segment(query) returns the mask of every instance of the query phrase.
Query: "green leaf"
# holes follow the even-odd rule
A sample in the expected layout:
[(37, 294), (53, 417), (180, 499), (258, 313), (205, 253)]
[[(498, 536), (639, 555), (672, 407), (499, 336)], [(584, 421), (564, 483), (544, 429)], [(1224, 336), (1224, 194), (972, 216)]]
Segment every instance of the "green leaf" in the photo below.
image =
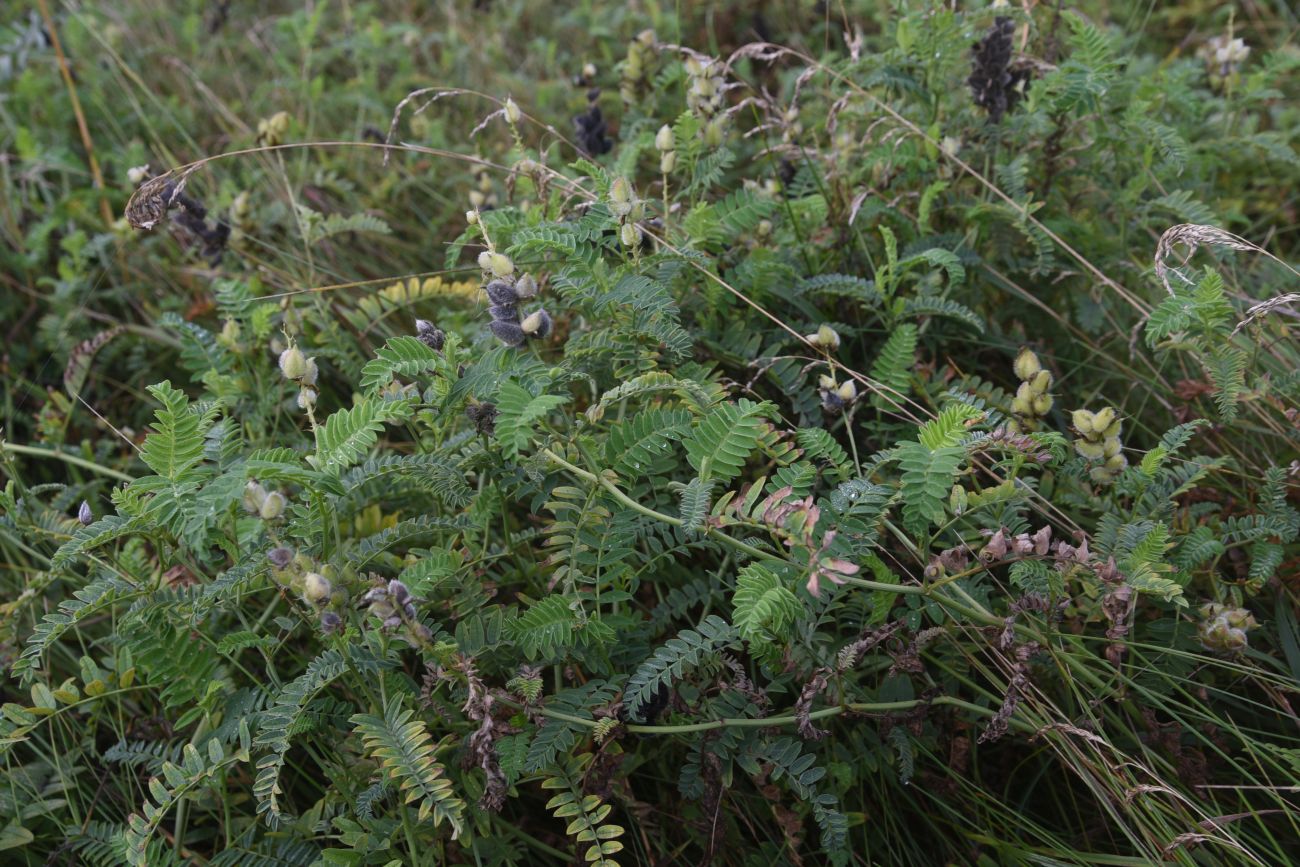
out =
[(702, 481), (717, 479), (725, 483), (739, 475), (746, 460), (756, 447), (764, 431), (763, 416), (772, 409), (769, 403), (756, 403), (743, 398), (733, 404), (721, 404), (710, 411), (699, 423), (684, 443), (690, 465), (694, 468)]
[(498, 415), (496, 421), (495, 434), (506, 456), (512, 460), (517, 459), (520, 451), (528, 446), (531, 441), (536, 423), (557, 407), (567, 402), (566, 396), (543, 394), (536, 397), (513, 381), (502, 382), (499, 390), (497, 403)]

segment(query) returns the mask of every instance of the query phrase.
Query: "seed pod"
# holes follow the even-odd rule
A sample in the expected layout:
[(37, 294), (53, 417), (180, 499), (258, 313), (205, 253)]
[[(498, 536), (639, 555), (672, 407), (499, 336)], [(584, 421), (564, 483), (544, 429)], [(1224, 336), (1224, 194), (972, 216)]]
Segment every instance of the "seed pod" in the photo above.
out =
[(1042, 369), (1038, 356), (1026, 347), (1021, 349), (1015, 360), (1013, 367), (1016, 376), (1024, 382), (1033, 379)]
[(1045, 416), (1052, 408), (1054, 401), (1052, 395), (1044, 393), (1039, 395), (1033, 399), (1032, 404), (1033, 414), (1040, 417)]
[(88, 501), (83, 500), (78, 508), (77, 519), (84, 526), (89, 526), (94, 520), (92, 511)]
[(275, 568), (283, 570), (288, 567), (293, 559), (294, 553), (291, 549), (281, 546), (273, 549), (267, 553), (267, 558)]
[(953, 514), (959, 516), (965, 511), (968, 505), (968, 492), (959, 484), (954, 484), (950, 490), (949, 507)]
[(477, 260), (478, 264), (483, 271), (491, 271), (491, 261), (492, 252), (485, 250), (478, 255)]
[(641, 234), (639, 228), (632, 222), (624, 223), (620, 231), (620, 237), (623, 244), (628, 247), (634, 247), (639, 243)]
[(315, 572), (309, 572), (304, 578), (303, 598), (310, 604), (317, 605), (327, 601), (333, 589), (329, 580)]
[[(1013, 398), (1011, 405), (1011, 410), (1013, 414), (1020, 416), (1028, 416), (1032, 415), (1032, 400), (1018, 395)], [(1022, 383), (1022, 388), (1027, 384)]]
[(305, 365), (303, 374), (300, 378), (300, 382), (304, 385), (309, 386), (315, 386), (319, 372), (318, 367), (313, 357), (305, 359)]
[(505, 104), (504, 109), (505, 117), (510, 124), (517, 124), (521, 118), (521, 111), (513, 99), (508, 97)]
[(516, 304), (519, 299), (519, 295), (511, 284), (503, 280), (493, 280), (486, 285), (485, 290), (491, 303), (495, 305)]
[(525, 335), (520, 326), (514, 322), (495, 320), (489, 323), (489, 329), (503, 344), (513, 347), (517, 347), (523, 344), (525, 340)]
[(849, 379), (840, 385), (837, 391), (838, 397), (847, 404), (855, 400), (857, 396), (857, 389), (854, 380)]
[(336, 631), (342, 626), (342, 621), (340, 617), (337, 613), (330, 611), (323, 611), (320, 617), (320, 626), (323, 632), (328, 634)]
[(1051, 375), (1049, 371), (1043, 370), (1039, 370), (1030, 381), (1031, 387), (1035, 394), (1041, 395), (1046, 393), (1051, 384)]
[(633, 193), (631, 185), (626, 178), (620, 176), (613, 181), (609, 189), (610, 203), (610, 211), (617, 217), (623, 217), (628, 215), (632, 209)]
[(543, 309), (539, 308), (524, 319), (521, 325), (522, 331), (531, 338), (544, 338), (550, 333), (552, 326), (552, 320), (549, 314)]
[(500, 253), (490, 253), (489, 260), (489, 270), (497, 277), (507, 277), (513, 274), (514, 270), (514, 264), (510, 258)]
[(1030, 382), (1022, 382), (1018, 388), (1016, 394), (1016, 399), (1020, 401), (1027, 406), (1032, 407), (1032, 402), (1036, 395)]
[(823, 410), (831, 414), (837, 414), (843, 410), (844, 406), (844, 402), (835, 391), (821, 391), (821, 405)]
[(1122, 426), (1122, 420), (1117, 419), (1113, 422), (1101, 432), (1104, 437), (1118, 437), (1121, 432)]
[(445, 333), (430, 322), (422, 319), (415, 319), (416, 337), (427, 346), (436, 351), (441, 351), (445, 341)]
[(149, 165), (145, 165), (128, 168), (128, 179), (133, 186), (137, 186), (149, 178), (151, 174)]
[(318, 394), (317, 390), (310, 386), (303, 386), (300, 390), (297, 396), (297, 404), (300, 409), (307, 410), (314, 408), (317, 400)]
[(1105, 456), (1102, 444), (1080, 439), (1074, 441), (1074, 446), (1077, 453), (1084, 458), (1091, 460), (1100, 460)]
[(517, 305), (512, 304), (490, 305), (488, 309), (489, 314), (494, 320), (512, 322), (517, 322), (519, 317)]
[(1116, 419), (1116, 414), (1114, 409), (1110, 407), (1106, 407), (1096, 413), (1094, 419), (1094, 429), (1098, 431), (1105, 431)]
[(672, 151), (674, 148), (674, 136), (672, 128), (666, 124), (659, 129), (656, 135), (654, 142), (656, 148), (662, 152)]
[(242, 503), (246, 511), (255, 515), (260, 514), (261, 508), (267, 497), (267, 492), (261, 484), (254, 480), (249, 480), (246, 484), (244, 491)]
[(1103, 440), (1102, 445), (1103, 454), (1106, 458), (1110, 458), (1120, 453), (1121, 447), (1121, 443), (1119, 437), (1110, 437)]
[(816, 333), (816, 338), (813, 342), (819, 346), (833, 351), (839, 348), (841, 341), (839, 334), (828, 324), (821, 325)]
[[(484, 206), (487, 200), (486, 196), (483, 192), (476, 190), (471, 190), (468, 196), (468, 200), (470, 204), (476, 211)], [(479, 260), (481, 266), (486, 270), (487, 266), (483, 264), (484, 260), (481, 254)], [(478, 222), (477, 217), (474, 222)]]
[(669, 151), (661, 154), (660, 167), (661, 173), (666, 174), (671, 174), (675, 168), (676, 158), (676, 151)]
[(282, 352), (279, 357), (279, 367), (284, 377), (290, 380), (300, 380), (306, 372), (306, 359), (301, 350), (295, 347), (290, 347)]
[(538, 287), (537, 282), (531, 274), (524, 274), (515, 283), (514, 289), (518, 297), (525, 299), (535, 297), (538, 291)]
[(479, 221), (479, 214), (477, 209), (466, 210), (465, 217), (468, 225), (477, 225)]
[(1082, 435), (1087, 436), (1093, 433), (1095, 428), (1095, 414), (1083, 409), (1073, 411), (1072, 416), (1072, 426)]
[(584, 79), (589, 80), (594, 79), (598, 72), (595, 64), (588, 62), (582, 67), (582, 75)]
[(263, 502), (259, 511), (260, 517), (265, 520), (272, 520), (279, 517), (283, 512), (286, 505), (286, 499), (279, 491), (272, 491), (267, 494)]
[(838, 388), (838, 384), (833, 377), (826, 375), (821, 375), (819, 378), (818, 384), (821, 389), (834, 391)]

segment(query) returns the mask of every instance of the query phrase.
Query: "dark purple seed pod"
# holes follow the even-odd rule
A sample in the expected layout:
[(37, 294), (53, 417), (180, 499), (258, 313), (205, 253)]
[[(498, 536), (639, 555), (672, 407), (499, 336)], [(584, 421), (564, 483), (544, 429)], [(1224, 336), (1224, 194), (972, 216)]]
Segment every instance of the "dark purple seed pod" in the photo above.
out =
[(395, 614), (386, 618), (383, 622), (383, 627), (387, 629), (394, 629), (401, 625), (402, 621), (400, 615)]
[(90, 525), (94, 520), (92, 511), (88, 501), (83, 500), (79, 507), (77, 517), (79, 522), (84, 526)]
[(399, 580), (394, 579), (389, 582), (388, 588), (388, 592), (399, 605), (403, 603), (410, 598), (409, 591), (405, 584)]
[(512, 322), (516, 322), (519, 320), (518, 307), (514, 304), (501, 304), (489, 306), (488, 311), (494, 320)]
[(518, 323), (507, 321), (495, 320), (489, 323), (489, 327), (493, 334), (503, 343), (508, 346), (517, 347), (523, 344), (525, 340), (525, 335)]
[(431, 322), (421, 319), (415, 319), (416, 337), (423, 343), (436, 351), (441, 351), (445, 341), (445, 333)]
[(268, 560), (278, 569), (284, 569), (288, 567), (292, 561), (295, 553), (290, 549), (286, 547), (277, 547), (267, 553)]
[(493, 280), (486, 285), (485, 290), (493, 305), (503, 305), (514, 304), (518, 302), (518, 296), (512, 285), (503, 280)]
[(836, 393), (825, 390), (821, 392), (821, 404), (824, 411), (834, 414), (841, 412), (844, 407), (844, 402)]
[(342, 621), (339, 615), (331, 611), (324, 611), (320, 617), (320, 625), (323, 632), (328, 634), (336, 631), (341, 627)]

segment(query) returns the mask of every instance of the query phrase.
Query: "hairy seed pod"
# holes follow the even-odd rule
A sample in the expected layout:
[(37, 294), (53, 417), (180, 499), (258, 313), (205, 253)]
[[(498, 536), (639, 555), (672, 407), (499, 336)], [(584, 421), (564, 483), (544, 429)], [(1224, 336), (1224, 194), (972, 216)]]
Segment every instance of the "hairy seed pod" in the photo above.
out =
[(441, 351), (445, 341), (445, 333), (431, 322), (421, 319), (415, 319), (416, 337), (427, 346), (436, 351)]
[(300, 390), (297, 396), (297, 404), (300, 409), (306, 410), (310, 410), (314, 408), (318, 397), (318, 393), (316, 389), (310, 386), (303, 386)]
[(510, 321), (495, 320), (489, 323), (489, 328), (495, 337), (508, 346), (517, 347), (523, 344), (526, 336), (518, 324)]
[(620, 237), (624, 246), (630, 247), (634, 247), (639, 243), (641, 235), (640, 229), (632, 222), (624, 223), (620, 231)]
[(291, 549), (281, 546), (273, 549), (267, 553), (267, 558), (276, 569), (285, 569), (293, 562), (294, 553)]
[(839, 398), (847, 404), (855, 400), (857, 396), (857, 389), (854, 380), (849, 379), (840, 385), (836, 393)]
[(1039, 395), (1034, 398), (1031, 405), (1034, 415), (1041, 417), (1046, 415), (1052, 408), (1054, 401), (1052, 395), (1044, 393)]
[(1090, 460), (1100, 460), (1104, 458), (1104, 451), (1101, 444), (1080, 439), (1074, 441), (1074, 446), (1076, 451), (1080, 456)]
[(1114, 409), (1110, 407), (1105, 407), (1095, 413), (1094, 422), (1094, 429), (1098, 431), (1106, 431), (1116, 419), (1116, 413)]
[(1095, 417), (1093, 413), (1083, 409), (1073, 411), (1071, 417), (1073, 427), (1082, 435), (1087, 436), (1093, 433), (1095, 428)]
[(841, 341), (839, 334), (835, 329), (826, 324), (822, 324), (818, 329), (815, 336), (814, 344), (823, 348), (834, 351), (839, 348)]
[(538, 291), (538, 285), (536, 279), (530, 274), (524, 274), (515, 283), (514, 290), (519, 298), (524, 299), (535, 297)]
[(309, 572), (303, 577), (303, 599), (312, 605), (319, 605), (328, 600), (333, 588), (331, 582), (319, 573)]
[(1100, 433), (1105, 437), (1117, 437), (1120, 435), (1122, 427), (1122, 420), (1116, 419)]
[(818, 384), (821, 389), (828, 390), (835, 390), (838, 388), (838, 384), (832, 376), (826, 375), (821, 375), (818, 380)]
[(1030, 381), (1031, 388), (1036, 395), (1041, 395), (1046, 393), (1051, 384), (1051, 375), (1049, 371), (1043, 370), (1039, 370)]
[(1013, 368), (1016, 375), (1020, 380), (1025, 381), (1033, 379), (1042, 369), (1039, 359), (1028, 347), (1021, 349), (1014, 362)]
[(1117, 437), (1110, 437), (1103, 440), (1102, 445), (1103, 454), (1106, 458), (1110, 458), (1120, 453), (1121, 449), (1121, 440)]
[(279, 357), (278, 364), (283, 376), (290, 380), (300, 380), (306, 372), (306, 359), (303, 353), (296, 347), (290, 347), (282, 352)]
[(330, 611), (323, 611), (319, 621), (322, 632), (327, 634), (335, 632), (341, 628), (342, 622), (340, 617), (337, 613)]
[(670, 174), (674, 171), (676, 162), (676, 151), (669, 151), (661, 154), (660, 165), (660, 171), (664, 174)]
[(672, 128), (666, 124), (659, 129), (656, 135), (654, 142), (657, 149), (662, 152), (672, 151), (674, 148), (674, 136)]
[(259, 511), (260, 517), (265, 520), (273, 520), (282, 514), (286, 505), (286, 499), (279, 491), (271, 491), (266, 496)]
[(519, 301), (519, 296), (515, 288), (509, 283), (503, 280), (493, 280), (486, 285), (485, 290), (491, 303), (495, 305), (515, 304)]
[(315, 386), (319, 374), (319, 370), (314, 357), (305, 358), (304, 371), (299, 381), (304, 385), (309, 386)]
[(255, 480), (249, 480), (245, 486), (242, 503), (247, 512), (254, 515), (260, 514), (261, 508), (267, 497), (267, 490)]
[(544, 338), (549, 334), (552, 327), (552, 320), (549, 314), (543, 309), (539, 308), (524, 319), (521, 325), (523, 332), (530, 337), (537, 338)]
[(512, 98), (508, 97), (504, 106), (504, 113), (508, 122), (513, 125), (518, 123), (522, 116), (521, 110)]
[(468, 225), (477, 225), (479, 221), (479, 213), (476, 209), (466, 210), (465, 217)]
[(517, 322), (519, 317), (517, 305), (511, 304), (502, 304), (488, 306), (488, 311), (492, 319), (500, 321)]

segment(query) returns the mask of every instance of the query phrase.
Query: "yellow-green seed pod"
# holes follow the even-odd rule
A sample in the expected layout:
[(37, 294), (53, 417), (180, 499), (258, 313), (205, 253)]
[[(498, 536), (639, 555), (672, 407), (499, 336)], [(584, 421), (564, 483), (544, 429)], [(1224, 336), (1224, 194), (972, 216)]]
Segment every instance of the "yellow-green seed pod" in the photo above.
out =
[(1044, 416), (1051, 410), (1054, 401), (1052, 395), (1044, 393), (1037, 396), (1033, 399), (1032, 404), (1033, 414), (1040, 417)]
[(620, 237), (624, 246), (629, 247), (634, 247), (640, 242), (640, 231), (636, 224), (631, 222), (624, 223), (620, 231)]
[(950, 492), (949, 504), (951, 512), (956, 516), (961, 515), (966, 509), (968, 505), (968, 493), (960, 484), (954, 484)]
[(1095, 428), (1095, 417), (1093, 413), (1083, 409), (1073, 411), (1072, 416), (1072, 425), (1079, 433), (1086, 436), (1092, 434)]
[(625, 204), (630, 205), (633, 195), (631, 186), (626, 178), (621, 176), (616, 178), (611, 184), (609, 194), (611, 202), (617, 204)]
[(477, 225), (479, 221), (479, 214), (476, 209), (466, 210), (465, 218), (468, 225)]
[(522, 114), (518, 106), (512, 98), (508, 97), (504, 106), (504, 113), (507, 120), (511, 125), (516, 124), (520, 121)]
[(1116, 414), (1114, 409), (1110, 407), (1106, 407), (1096, 412), (1094, 420), (1094, 429), (1099, 432), (1105, 431), (1116, 419)]
[(1039, 370), (1030, 381), (1031, 387), (1035, 394), (1045, 394), (1050, 387), (1051, 383), (1051, 375), (1049, 371), (1043, 370)]
[(1122, 427), (1122, 420), (1117, 419), (1113, 422), (1101, 432), (1104, 437), (1117, 437), (1120, 435)]
[(485, 250), (478, 255), (477, 260), (478, 264), (483, 271), (490, 271), (492, 261), (491, 259), (492, 253)]
[(1121, 443), (1119, 437), (1108, 437), (1103, 440), (1102, 444), (1102, 448), (1104, 456), (1109, 458), (1120, 453), (1121, 449)]
[(816, 333), (816, 344), (824, 348), (832, 350), (837, 350), (840, 345), (840, 337), (836, 331), (828, 324), (821, 325)]
[(708, 123), (704, 131), (704, 141), (707, 146), (713, 148), (719, 147), (723, 144), (724, 138), (724, 131), (723, 120), (720, 118), (715, 118)]
[(300, 380), (306, 372), (306, 359), (303, 353), (297, 347), (290, 347), (282, 352), (279, 357), (279, 367), (284, 377), (290, 380)]
[(659, 151), (664, 152), (672, 151), (674, 148), (674, 136), (672, 128), (665, 123), (658, 131), (655, 138), (655, 146)]
[(316, 572), (309, 572), (303, 578), (303, 598), (309, 603), (314, 605), (321, 604), (327, 601), (333, 589), (328, 579)]
[(818, 384), (820, 388), (830, 391), (834, 391), (838, 389), (838, 384), (832, 376), (826, 375), (820, 375)]
[(1032, 400), (1018, 395), (1012, 399), (1011, 410), (1013, 414), (1021, 416), (1028, 416), (1032, 415)]
[(1031, 382), (1022, 382), (1018, 388), (1016, 394), (1017, 399), (1027, 406), (1032, 406), (1033, 399), (1037, 396), (1032, 387)]
[(1029, 381), (1042, 370), (1039, 359), (1033, 351), (1026, 347), (1021, 349), (1014, 362), (1013, 368), (1016, 375), (1022, 381)]
[(261, 518), (265, 520), (273, 520), (282, 514), (286, 505), (286, 499), (279, 491), (272, 491), (267, 494), (261, 506), (259, 513)]
[(676, 151), (667, 151), (661, 155), (660, 164), (661, 173), (666, 174), (671, 174), (675, 168), (676, 160)]
[(489, 254), (489, 270), (497, 277), (502, 278), (510, 276), (514, 273), (514, 265), (511, 259), (503, 254), (493, 252)]
[(1107, 458), (1103, 465), (1107, 470), (1117, 472), (1127, 467), (1128, 463), (1126, 456), (1120, 452)]
[(468, 196), (468, 200), (471, 206), (476, 210), (482, 207), (486, 202), (486, 197), (483, 192), (476, 190), (471, 190)]
[(1081, 439), (1074, 441), (1074, 446), (1077, 453), (1084, 458), (1091, 460), (1101, 460), (1105, 456), (1101, 444)]
[(855, 382), (850, 378), (840, 385), (837, 391), (838, 397), (846, 403), (848, 403), (856, 399), (857, 395), (857, 390)]

